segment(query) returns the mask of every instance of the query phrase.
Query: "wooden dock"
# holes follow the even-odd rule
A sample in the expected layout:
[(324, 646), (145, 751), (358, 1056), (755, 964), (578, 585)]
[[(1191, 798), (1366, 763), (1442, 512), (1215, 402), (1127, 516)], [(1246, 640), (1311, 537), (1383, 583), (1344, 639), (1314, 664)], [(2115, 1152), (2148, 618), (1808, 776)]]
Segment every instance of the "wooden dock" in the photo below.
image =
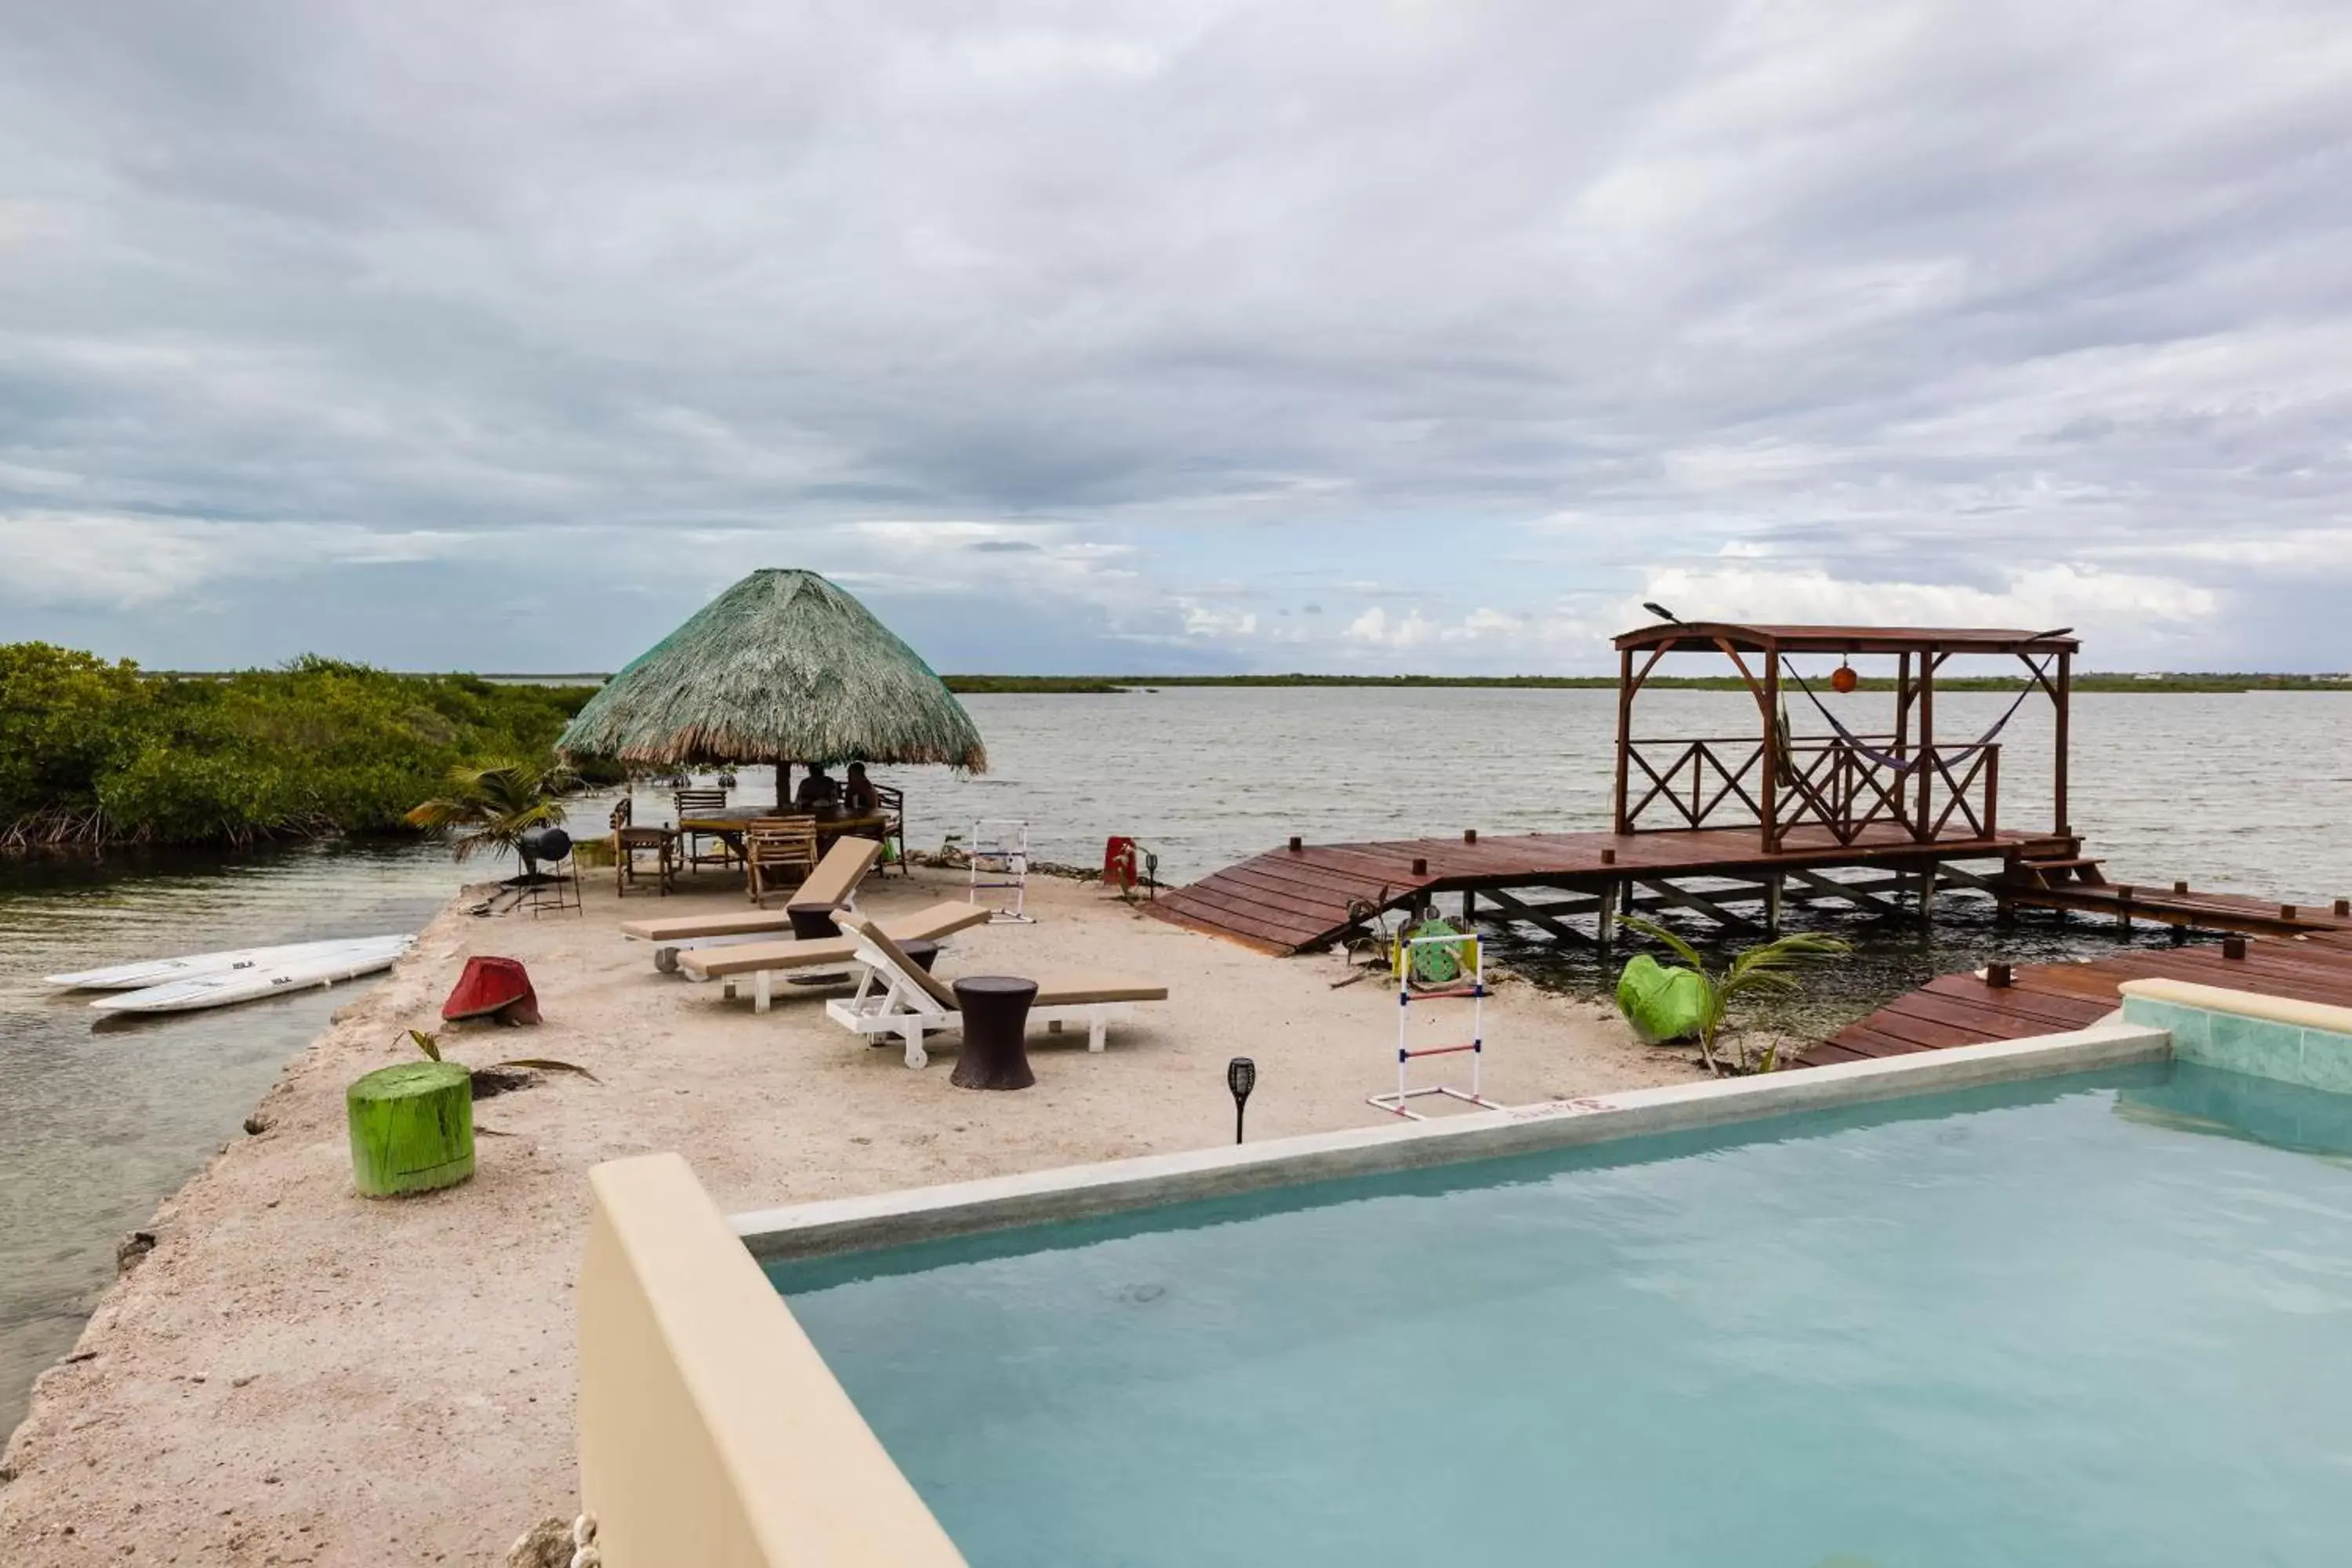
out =
[(2237, 939), (2224, 944), (2123, 952), (2091, 962), (2016, 966), (2003, 986), (1985, 973), (1940, 976), (1796, 1056), (1796, 1064), (1814, 1066), (2067, 1031), (2092, 1024), (2121, 1005), (2120, 984), (2128, 979), (2162, 977), (2336, 1005), (2352, 1005), (2352, 923), (2296, 937)]
[[(2072, 629), (1849, 627), (1686, 622), (1653, 605), (1661, 621), (1613, 639), (1621, 658), (1611, 830), (1307, 846), (1298, 838), (1161, 897), (1151, 911), (1177, 924), (1286, 956), (1350, 939), (1389, 910), (1418, 911), (1457, 895), (1462, 921), (1536, 929), (1563, 944), (1608, 947), (1621, 914), (1675, 910), (1739, 937), (1779, 931), (1786, 905), (1834, 901), (1874, 915), (1929, 921), (1939, 891), (1954, 888), (1990, 897), (2004, 919), (2032, 910), (2224, 934), (2224, 946), (2125, 951), (2090, 963), (2037, 965), (1938, 978), (1800, 1055), (1812, 1065), (2071, 1030), (2115, 1009), (2123, 980), (2162, 975), (2352, 1006), (2352, 900), (2314, 909), (2189, 888), (2111, 882), (2074, 833), (2068, 812)], [(1727, 659), (1756, 701), (1755, 728), (1746, 735), (1653, 736), (1636, 732), (1635, 700), (1662, 658), (1688, 653)], [(2052, 704), (2051, 828), (2038, 834), (2000, 827), (2001, 731), (2037, 693)], [(2014, 659), (2024, 672), (2015, 701), (1981, 734), (1959, 742), (1937, 735), (1935, 697), (1943, 665), (1956, 657)], [(1814, 678), (1840, 694), (1855, 689), (1853, 657), (1893, 658), (1895, 697), (1887, 731), (1858, 734), (1818, 696)], [(1801, 735), (1792, 725), (1790, 695), (1801, 694), (1831, 732)], [(1809, 679), (1802, 662), (1838, 658), (1836, 670)]]
[[(1382, 910), (1418, 907), (1443, 894), (1465, 894), (1470, 915), (1531, 923), (1560, 941), (1602, 941), (1600, 924), (1611, 908), (1680, 908), (1735, 930), (1758, 930), (1776, 922), (1778, 904), (1827, 899), (1874, 902), (1895, 913), (1895, 894), (1935, 870), (1944, 881), (1990, 889), (1997, 877), (1972, 875), (1952, 862), (2019, 860), (2045, 846), (2072, 853), (2074, 844), (2028, 833), (1948, 837), (1922, 843), (1896, 824), (1873, 824), (1846, 842), (1822, 828), (1791, 828), (1778, 850), (1765, 851), (1753, 830), (1709, 828), (1425, 838), (1335, 845), (1292, 845), (1250, 858), (1163, 896), (1150, 907), (1162, 919), (1283, 956), (1339, 942)], [(1877, 879), (1840, 880), (1828, 873), (1853, 868), (1879, 871)], [(1587, 915), (1596, 926), (1590, 933), (1569, 922)], [(1740, 913), (1736, 906), (1761, 904), (1760, 913)], [(1694, 881), (1732, 884), (1703, 889), (1685, 885)]]

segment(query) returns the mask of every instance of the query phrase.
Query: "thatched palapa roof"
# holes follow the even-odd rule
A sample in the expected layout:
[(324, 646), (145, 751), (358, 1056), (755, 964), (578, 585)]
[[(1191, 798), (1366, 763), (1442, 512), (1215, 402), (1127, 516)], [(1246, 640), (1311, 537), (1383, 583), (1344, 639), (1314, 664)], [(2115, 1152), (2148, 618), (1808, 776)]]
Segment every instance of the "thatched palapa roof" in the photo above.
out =
[(583, 708), (557, 742), (565, 753), (614, 757), (631, 763), (680, 765), (755, 762), (943, 763), (982, 772), (987, 762), (982, 739), (965, 710), (925, 662), (852, 596), (814, 572), (764, 568), (733, 585), (611, 680)]

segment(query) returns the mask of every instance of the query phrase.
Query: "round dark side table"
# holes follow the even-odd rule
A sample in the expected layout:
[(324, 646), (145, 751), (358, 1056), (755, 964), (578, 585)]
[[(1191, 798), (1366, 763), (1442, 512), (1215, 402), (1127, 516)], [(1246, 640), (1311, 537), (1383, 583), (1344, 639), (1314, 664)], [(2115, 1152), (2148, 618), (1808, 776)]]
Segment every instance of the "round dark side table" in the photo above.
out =
[(962, 1019), (962, 1045), (950, 1081), (961, 1089), (1017, 1089), (1033, 1086), (1035, 1079), (1025, 1052), (1024, 1037), (1027, 1016), (1038, 987), (1034, 981), (1007, 976), (979, 976), (959, 979), (952, 984)]

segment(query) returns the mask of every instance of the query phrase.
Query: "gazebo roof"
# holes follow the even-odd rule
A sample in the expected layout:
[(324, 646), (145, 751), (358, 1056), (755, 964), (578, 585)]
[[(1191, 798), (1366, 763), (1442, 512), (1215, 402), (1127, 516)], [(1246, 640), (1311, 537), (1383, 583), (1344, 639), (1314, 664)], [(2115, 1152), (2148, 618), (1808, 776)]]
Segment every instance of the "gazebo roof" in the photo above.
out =
[(814, 572), (765, 568), (740, 581), (618, 674), (581, 710), (557, 742), (566, 753), (615, 757), (631, 763), (672, 765), (773, 762), (827, 764), (854, 760), (887, 763), (944, 763), (981, 773), (987, 766), (983, 743), (967, 711), (923, 660), (851, 595)]
[(1613, 641), (1617, 650), (1722, 652), (1726, 645), (1736, 651), (1762, 653), (1891, 654), (1916, 652), (2032, 655), (2076, 652), (2081, 645), (2070, 627), (2046, 631), (1999, 628), (1850, 626), (1674, 622), (1659, 624), (1619, 635)]

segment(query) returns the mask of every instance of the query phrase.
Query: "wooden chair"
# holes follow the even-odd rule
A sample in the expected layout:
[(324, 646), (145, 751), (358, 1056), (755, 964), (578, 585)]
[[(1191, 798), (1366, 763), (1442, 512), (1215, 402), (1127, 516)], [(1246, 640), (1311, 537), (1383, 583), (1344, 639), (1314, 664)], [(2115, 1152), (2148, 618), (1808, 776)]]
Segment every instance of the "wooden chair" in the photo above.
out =
[(764, 899), (772, 892), (789, 893), (798, 889), (816, 867), (818, 857), (816, 823), (813, 817), (755, 818), (747, 827), (744, 843), (747, 893), (751, 902), (764, 907)]
[[(678, 859), (681, 867), (689, 869), (713, 865), (724, 868), (734, 865), (737, 852), (725, 836), (706, 831), (682, 831)], [(726, 810), (728, 796), (724, 789), (681, 788), (673, 792), (675, 819), (682, 823), (689, 817), (711, 816)], [(716, 854), (709, 852), (708, 846), (715, 841), (718, 847)]]
[(633, 824), (633, 800), (625, 795), (614, 806), (610, 820), (614, 859), (616, 874), (616, 896), (625, 897), (638, 874), (636, 856), (648, 850), (656, 856), (656, 893), (665, 896), (674, 889), (678, 837), (674, 829), (659, 826), (637, 826)]
[(895, 861), (901, 877), (912, 874), (906, 856), (903, 791), (898, 787), (877, 784), (875, 790), (877, 805), (884, 817), (884, 823), (877, 836), (888, 850), (885, 864)]

